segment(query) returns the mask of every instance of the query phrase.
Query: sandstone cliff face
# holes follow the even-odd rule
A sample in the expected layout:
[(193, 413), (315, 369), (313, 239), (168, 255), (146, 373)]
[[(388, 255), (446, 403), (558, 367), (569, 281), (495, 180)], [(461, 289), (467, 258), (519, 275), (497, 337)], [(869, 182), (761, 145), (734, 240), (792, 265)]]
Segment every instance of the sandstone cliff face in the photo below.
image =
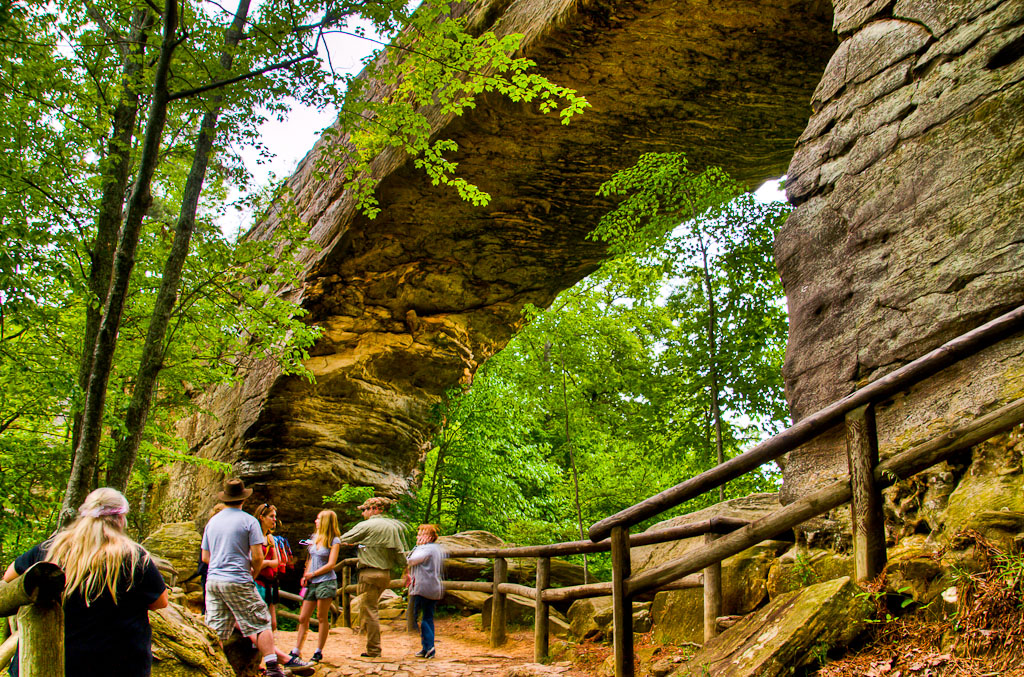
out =
[[(788, 400), (796, 420), (1024, 301), (1024, 34), (1024, 2), (1016, 0), (836, 0), (834, 25), (842, 40), (812, 98), (814, 111), (788, 171), (787, 194), (797, 207), (776, 243), (776, 259), (787, 292), (791, 321), (785, 368)], [(878, 419), (882, 456), (930, 437), (955, 423), (961, 410), (974, 415), (1024, 393), (1024, 341), (1018, 338), (993, 348), (879, 407)], [(844, 443), (839, 430), (791, 455), (785, 467), (784, 503), (846, 470)]]
[[(523, 49), (545, 75), (586, 95), (594, 108), (567, 127), (526, 107), (486, 98), (464, 119), (434, 119), (434, 129), (459, 142), (459, 173), (493, 195), (489, 206), (477, 209), (434, 187), (399, 153), (382, 154), (374, 164), (382, 212), (373, 222), (355, 214), (350, 195), (343, 192), (340, 166), (323, 181), (313, 175), (315, 160), (334, 156), (323, 143), (314, 148), (291, 180), (301, 214), (322, 250), (308, 257), (308, 277), (302, 288), (288, 291), (326, 332), (307, 365), (318, 378), (314, 384), (280, 375), (272, 365), (251, 365), (242, 386), (217, 393), (207, 405), (211, 414), (183, 422), (181, 429), (196, 456), (229, 462), (262, 499), (274, 500), (286, 525), (300, 534), (321, 504), (321, 496), (346, 483), (369, 485), (390, 496), (403, 492), (434, 431), (431, 410), (448, 387), (469, 382), (478, 366), (505, 345), (519, 325), (524, 304), (549, 305), (555, 294), (594, 270), (605, 252), (585, 237), (609, 205), (594, 196), (598, 185), (644, 152), (686, 150), (696, 165), (719, 164), (750, 185), (782, 172), (807, 118), (807, 101), (834, 46), (828, 4), (819, 0), (647, 0), (630, 2), (610, 0), (484, 0), (466, 9), (473, 25), (524, 34)], [(210, 471), (190, 465), (174, 470), (169, 493), (167, 519), (190, 519), (205, 512), (221, 479)], [(272, 217), (255, 228), (253, 237), (263, 237), (276, 227)]]

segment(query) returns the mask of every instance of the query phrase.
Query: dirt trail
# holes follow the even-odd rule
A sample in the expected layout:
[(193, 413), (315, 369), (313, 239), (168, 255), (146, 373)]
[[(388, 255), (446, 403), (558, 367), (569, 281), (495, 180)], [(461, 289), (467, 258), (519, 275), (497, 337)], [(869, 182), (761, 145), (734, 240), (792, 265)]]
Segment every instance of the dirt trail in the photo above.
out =
[[(383, 651), (381, 658), (361, 658), (359, 654), (365, 650), (365, 636), (356, 634), (348, 628), (332, 628), (323, 652), (324, 658), (317, 671), (316, 677), (349, 677), (361, 675), (374, 675), (400, 677), (486, 677), (503, 675), (510, 668), (533, 663), (533, 637), (530, 631), (509, 632), (509, 642), (497, 650), (489, 647), (487, 634), (475, 628), (468, 620), (459, 618), (438, 618), (437, 623), (436, 658), (428, 660), (414, 657), (420, 649), (419, 633), (406, 633), (404, 620), (381, 623)], [(590, 674), (574, 668), (568, 662), (548, 666), (551, 675), (563, 675), (567, 677), (583, 677)], [(295, 633), (279, 630), (275, 634), (278, 647), (285, 651), (294, 646)], [(316, 647), (316, 632), (311, 630), (306, 639), (302, 654), (308, 660)]]

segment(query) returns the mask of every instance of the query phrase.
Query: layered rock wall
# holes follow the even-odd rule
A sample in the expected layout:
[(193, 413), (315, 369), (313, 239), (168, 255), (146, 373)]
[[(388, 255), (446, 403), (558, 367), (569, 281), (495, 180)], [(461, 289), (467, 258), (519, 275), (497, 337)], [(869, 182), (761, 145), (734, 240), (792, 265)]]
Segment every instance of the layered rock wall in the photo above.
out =
[[(1024, 1), (1014, 0), (836, 0), (835, 29), (842, 39), (813, 97), (814, 114), (799, 141), (788, 175), (787, 193), (796, 208), (776, 243), (776, 259), (787, 293), (791, 323), (785, 366), (787, 397), (796, 420), (1024, 301)], [(1024, 342), (1019, 337), (988, 350), (880, 406), (878, 419), (883, 456), (934, 435), (957, 422), (1024, 394)], [(784, 502), (847, 470), (841, 430), (791, 454), (785, 466)]]
[[(834, 46), (830, 5), (820, 0), (518, 0), (485, 0), (462, 9), (476, 28), (524, 34), (523, 53), (537, 62), (540, 73), (587, 96), (593, 108), (567, 126), (526, 106), (486, 97), (463, 119), (432, 118), (435, 131), (459, 142), (459, 173), (493, 196), (487, 207), (472, 207), (431, 182), (400, 153), (386, 152), (373, 163), (382, 213), (373, 221), (355, 213), (353, 199), (343, 190), (342, 163), (331, 146), (318, 143), (291, 180), (299, 212), (322, 249), (307, 256), (308, 276), (302, 288), (288, 291), (325, 331), (308, 364), (317, 382), (282, 376), (272, 364), (251, 365), (241, 386), (219, 392), (206, 403), (209, 413), (183, 422), (181, 429), (196, 457), (225, 461), (257, 491), (257, 498), (275, 502), (285, 523), (298, 534), (309, 525), (324, 496), (344, 483), (374, 486), (379, 493), (395, 495), (405, 490), (433, 432), (432, 408), (449, 386), (468, 383), (478, 366), (505, 345), (521, 322), (521, 309), (528, 303), (546, 307), (556, 294), (596, 268), (605, 250), (585, 237), (611, 205), (595, 197), (599, 184), (646, 152), (686, 151), (695, 166), (718, 164), (749, 185), (782, 173), (806, 120), (808, 99)], [(221, 477), (201, 465), (176, 468), (168, 494), (168, 520), (201, 517), (213, 500)], [(277, 224), (273, 217), (255, 227), (252, 237), (265, 237)], [(319, 160), (328, 162), (326, 179), (315, 172)]]

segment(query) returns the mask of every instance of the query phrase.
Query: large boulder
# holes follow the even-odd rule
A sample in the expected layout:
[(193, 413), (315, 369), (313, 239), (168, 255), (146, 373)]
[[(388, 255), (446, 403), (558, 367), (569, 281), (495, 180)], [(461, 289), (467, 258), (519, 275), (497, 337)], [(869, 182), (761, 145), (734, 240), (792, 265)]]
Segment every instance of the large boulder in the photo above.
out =
[(570, 607), (567, 614), (573, 636), (581, 640), (603, 637), (607, 626), (611, 618), (612, 600), (611, 596), (588, 598), (576, 600)]
[[(570, 607), (567, 614), (569, 631), (575, 639), (581, 641), (586, 640), (611, 641), (613, 637), (613, 621), (612, 600), (610, 596), (576, 600)], [(633, 626), (634, 633), (646, 633), (652, 629), (652, 602), (634, 602), (632, 606)]]
[(810, 549), (796, 545), (771, 564), (767, 582), (767, 590), (769, 598), (773, 599), (784, 593), (789, 592), (814, 584), (846, 576), (853, 576), (853, 558), (851, 554), (820, 548)]
[(480, 612), (490, 595), (489, 593), (473, 591), (446, 590), (442, 603), (448, 606), (453, 606), (460, 610), (464, 615), (470, 615), (475, 612)]
[[(737, 554), (723, 562), (723, 615), (740, 615), (749, 613), (767, 600), (767, 577), (774, 559), (788, 546), (784, 542), (768, 541)], [(665, 642), (703, 642), (703, 592), (700, 587), (686, 590), (657, 593), (651, 611), (655, 640)], [(648, 531), (652, 531), (720, 516), (754, 521), (780, 508), (776, 493), (763, 493), (726, 501), (696, 512), (670, 519), (652, 526)], [(665, 543), (631, 548), (631, 562), (634, 574), (678, 558), (694, 549), (705, 547), (704, 536), (699, 536)]]
[[(509, 544), (490, 532), (479, 530), (471, 530), (440, 537), (437, 542), (447, 550), (472, 549), (485, 549), (509, 547)], [(449, 580), (471, 581), (482, 577), (483, 572), (491, 570), (493, 563), (493, 559), (478, 557), (448, 557), (444, 563), (444, 577)]]
[(149, 552), (170, 562), (178, 574), (178, 581), (191, 576), (195, 571), (198, 564), (202, 537), (194, 522), (175, 522), (162, 524), (141, 543)]
[[(778, 555), (786, 544), (775, 541), (770, 541), (749, 548), (723, 561), (722, 566), (722, 613), (726, 616), (746, 615), (768, 601), (768, 574)], [(702, 642), (704, 635), (703, 602), (703, 587), (656, 593), (651, 610), (655, 641), (669, 643)]]
[[(506, 596), (506, 620), (509, 625), (532, 626), (534, 621), (535, 604), (533, 600), (519, 595), (510, 594)], [(568, 624), (564, 615), (549, 606), (549, 617), (551, 621), (551, 626), (556, 635), (564, 635), (563, 629), (568, 630)], [(489, 628), (492, 611), (493, 598), (489, 597), (485, 602), (482, 611), (482, 627)], [(558, 628), (556, 629), (556, 619)]]
[[(650, 532), (694, 522), (704, 521), (716, 517), (726, 517), (750, 521), (754, 521), (773, 512), (781, 507), (776, 493), (759, 493), (722, 502), (701, 510), (657, 523), (645, 531)], [(703, 543), (703, 536), (647, 546), (631, 548), (630, 552), (632, 572), (637, 573), (680, 557), (694, 547), (700, 547)]]
[[(219, 643), (216, 634), (198, 617), (176, 604), (171, 604), (163, 609), (149, 612), (150, 623), (152, 627), (153, 677), (237, 677)], [(115, 668), (110, 674), (116, 674)]]
[(671, 674), (683, 676), (713, 674), (717, 677), (779, 677), (792, 674), (798, 668), (811, 662), (817, 649), (845, 646), (861, 632), (870, 612), (870, 606), (860, 588), (846, 576), (779, 596), (764, 608), (746, 618), (708, 642), (690, 660)]
[[(385, 589), (381, 594), (378, 603), (378, 609), (381, 614), (381, 618), (388, 616), (395, 618), (401, 615), (401, 611), (407, 607), (407, 601), (393, 590), (389, 589)], [(351, 615), (354, 623), (357, 623), (361, 607), (362, 595), (353, 595), (350, 604)], [(391, 612), (385, 615), (385, 611)]]
[(955, 534), (964, 529), (973, 529), (990, 539), (1008, 546), (1024, 529), (1024, 467), (1022, 463), (1024, 452), (1024, 436), (1019, 428), (1008, 434), (999, 436), (979, 445), (972, 450), (970, 466), (949, 496), (941, 516), (941, 526), (936, 536), (945, 543)]

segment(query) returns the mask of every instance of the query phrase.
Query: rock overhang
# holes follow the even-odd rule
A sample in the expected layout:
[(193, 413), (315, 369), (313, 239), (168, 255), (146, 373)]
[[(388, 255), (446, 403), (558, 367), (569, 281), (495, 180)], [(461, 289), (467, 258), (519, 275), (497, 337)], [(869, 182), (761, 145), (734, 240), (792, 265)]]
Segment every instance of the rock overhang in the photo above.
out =
[[(462, 203), (453, 192), (434, 185), (398, 152), (385, 153), (375, 161), (381, 214), (373, 221), (356, 213), (351, 196), (341, 188), (340, 168), (321, 179), (313, 167), (329, 147), (319, 142), (290, 181), (299, 212), (322, 249), (308, 255), (305, 285), (289, 292), (325, 331), (307, 363), (317, 382), (282, 376), (272, 364), (253, 365), (244, 384), (217, 392), (208, 406), (215, 416), (201, 416), (182, 425), (194, 454), (231, 463), (261, 495), (279, 502), (285, 520), (303, 522), (340, 483), (369, 485), (391, 496), (405, 491), (435, 428), (432, 410), (448, 387), (469, 383), (478, 366), (503, 347), (521, 325), (524, 305), (547, 306), (557, 294), (598, 268), (606, 250), (586, 236), (612, 203), (595, 195), (600, 184), (647, 152), (686, 152), (694, 166), (720, 165), (748, 186), (783, 173), (810, 113), (809, 101), (835, 44), (830, 3), (811, 0), (789, 2), (678, 0), (628, 2), (536, 0), (515, 2), (484, 2), (460, 8), (473, 20), (500, 32), (524, 33), (522, 53), (537, 62), (538, 72), (585, 95), (593, 107), (564, 127), (555, 116), (487, 96), (462, 118), (433, 118), (436, 134), (458, 142), (459, 174), (492, 195), (485, 208)], [(179, 515), (202, 512), (218, 476), (199, 467), (179, 468), (171, 491)], [(272, 216), (256, 226), (250, 236), (266, 237), (277, 225)], [(295, 477), (317, 478), (316, 490), (302, 490)]]

